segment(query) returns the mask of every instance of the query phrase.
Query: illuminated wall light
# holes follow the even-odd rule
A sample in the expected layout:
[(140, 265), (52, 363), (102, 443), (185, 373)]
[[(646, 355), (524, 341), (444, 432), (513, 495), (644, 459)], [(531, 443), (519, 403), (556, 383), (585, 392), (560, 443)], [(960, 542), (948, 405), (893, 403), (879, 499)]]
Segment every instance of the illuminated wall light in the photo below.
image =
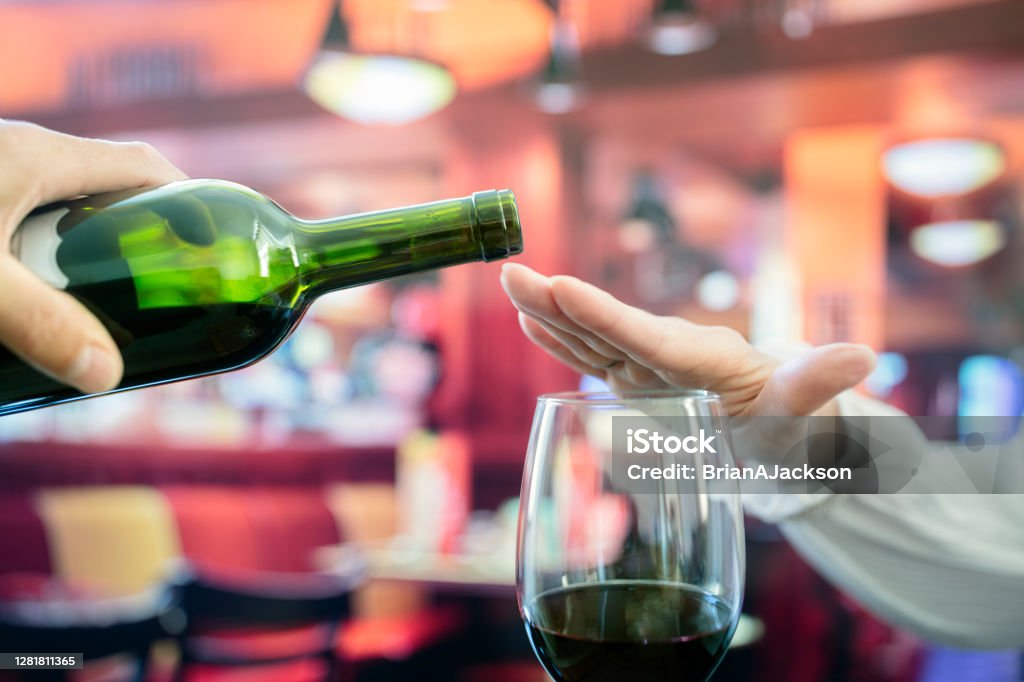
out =
[(666, 0), (654, 14), (647, 36), (647, 44), (650, 50), (656, 53), (669, 56), (675, 56), (693, 53), (707, 49), (717, 41), (717, 31), (709, 21), (700, 15), (690, 0)]
[(811, 16), (803, 8), (792, 8), (785, 11), (781, 24), (783, 31), (787, 37), (796, 40), (806, 39), (811, 36), (814, 30), (814, 22)]
[[(963, 417), (976, 417), (1019, 416), (1024, 405), (1024, 374), (1019, 366), (1007, 358), (991, 355), (976, 355), (966, 358), (961, 364), (958, 372), (959, 394), (958, 411), (962, 426), (971, 423)], [(989, 421), (991, 427), (993, 422)]]
[(951, 267), (960, 267), (972, 265), (985, 260), (1000, 251), (1006, 245), (1006, 235), (1003, 226), (999, 222), (988, 220), (955, 220), (927, 224), (916, 228), (909, 234), (909, 242), (911, 250), (922, 259), (941, 265)]
[(992, 182), (1004, 171), (1006, 164), (1005, 154), (999, 145), (987, 141), (965, 138), (937, 138), (903, 143), (892, 147), (883, 153), (882, 166), (886, 178), (899, 189), (923, 197), (934, 197), (967, 193)]
[(706, 309), (718, 312), (729, 310), (735, 306), (739, 300), (740, 294), (740, 286), (736, 277), (731, 273), (725, 270), (715, 270), (702, 277), (698, 282), (696, 293), (698, 302)]
[(401, 125), (423, 118), (444, 108), (456, 95), (456, 83), (450, 72), (442, 66), (422, 60), (396, 56), (356, 55), (324, 51), (306, 73), (304, 84), (307, 94), (322, 107), (345, 118), (361, 124)]
[(1024, 409), (1024, 371), (1011, 359), (994, 355), (972, 355), (964, 359), (957, 373), (956, 382), (959, 386), (959, 393), (956, 405), (957, 429), (961, 438), (974, 433), (984, 433), (987, 443), (1005, 442), (1015, 438), (1020, 429), (1020, 416)]

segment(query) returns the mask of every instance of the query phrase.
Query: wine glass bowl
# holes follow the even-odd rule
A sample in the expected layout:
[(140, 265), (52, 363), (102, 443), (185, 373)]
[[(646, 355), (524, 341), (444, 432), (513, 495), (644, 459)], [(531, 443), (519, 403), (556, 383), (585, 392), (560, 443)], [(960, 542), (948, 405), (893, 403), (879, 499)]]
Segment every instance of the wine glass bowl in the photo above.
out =
[(703, 467), (733, 466), (725, 412), (717, 395), (703, 391), (635, 393), (583, 393), (542, 395), (538, 400), (526, 462), (520, 508), (517, 556), (517, 591), (520, 608), (533, 649), (547, 672), (558, 682), (708, 680), (727, 649), (740, 614), (744, 566), (742, 518), (736, 482), (705, 480)]

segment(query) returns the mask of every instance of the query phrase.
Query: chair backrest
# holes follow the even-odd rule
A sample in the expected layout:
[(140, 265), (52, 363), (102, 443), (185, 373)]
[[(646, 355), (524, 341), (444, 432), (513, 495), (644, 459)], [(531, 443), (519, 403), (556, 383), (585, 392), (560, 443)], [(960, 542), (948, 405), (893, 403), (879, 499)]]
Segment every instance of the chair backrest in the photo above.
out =
[(199, 571), (191, 568), (177, 580), (179, 600), (187, 624), (179, 636), (181, 660), (178, 678), (183, 679), (185, 669), (194, 664), (208, 664), (230, 666), (249, 666), (317, 658), (326, 661), (329, 668), (335, 663), (333, 653), (338, 626), (350, 614), (350, 597), (355, 581), (323, 574), (280, 574), (228, 571), (211, 574), (209, 570)]
[(43, 521), (51, 550), (54, 573), (67, 583), (89, 585), (104, 595), (130, 595), (162, 583), (165, 562), (179, 556), (181, 552), (171, 509), (161, 491), (147, 486), (79, 486), (47, 489), (36, 492), (35, 504)]
[(173, 622), (176, 611), (173, 591), (154, 589), (145, 594), (113, 599), (28, 600), (8, 601), (0, 604), (0, 642), (5, 650), (41, 653), (82, 653), (85, 661), (123, 654), (133, 655), (138, 661), (135, 679), (144, 680), (150, 647), (159, 640), (166, 639), (168, 622)]
[(0, 575), (11, 573), (32, 573), (48, 575), (52, 572), (52, 567), (46, 529), (36, 507), (33, 495), (29, 493), (0, 491)]
[(316, 569), (311, 562), (313, 551), (319, 547), (338, 543), (341, 539), (337, 523), (320, 488), (288, 486), (255, 486), (173, 485), (160, 488), (171, 507), (180, 538), (182, 555), (195, 565), (214, 568), (233, 568), (257, 571), (307, 573)]

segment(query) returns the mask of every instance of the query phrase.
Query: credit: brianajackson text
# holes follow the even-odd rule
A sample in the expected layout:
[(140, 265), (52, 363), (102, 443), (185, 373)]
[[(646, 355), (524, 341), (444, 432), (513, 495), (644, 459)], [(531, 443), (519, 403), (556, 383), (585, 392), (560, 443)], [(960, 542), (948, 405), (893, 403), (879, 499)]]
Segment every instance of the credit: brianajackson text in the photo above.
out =
[(697, 480), (712, 481), (735, 480), (786, 480), (821, 481), (852, 480), (852, 470), (848, 467), (812, 467), (806, 464), (799, 466), (761, 465), (743, 467), (739, 466), (694, 465), (678, 464), (662, 467), (654, 467), (632, 464), (627, 469), (627, 476), (632, 480)]

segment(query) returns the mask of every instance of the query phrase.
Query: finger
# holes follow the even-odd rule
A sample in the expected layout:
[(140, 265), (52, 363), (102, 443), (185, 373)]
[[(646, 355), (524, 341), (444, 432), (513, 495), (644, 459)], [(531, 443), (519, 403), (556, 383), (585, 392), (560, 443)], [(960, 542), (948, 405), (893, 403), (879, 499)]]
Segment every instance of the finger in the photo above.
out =
[(43, 204), (75, 196), (163, 184), (187, 178), (185, 174), (148, 144), (139, 142), (114, 142), (73, 136), (25, 123), (9, 122), (0, 126), (0, 144), (5, 138), (8, 143), (0, 145), (8, 155), (12, 155), (19, 166), (22, 177), (35, 178), (37, 186), (30, 189), (35, 195), (36, 204)]
[(519, 313), (519, 322), (524, 334), (533, 342), (553, 357), (579, 373), (594, 376), (604, 380), (608, 376), (605, 371), (582, 362), (571, 352), (549, 333), (535, 320), (523, 313)]
[(556, 303), (552, 294), (551, 285), (552, 280), (525, 266), (515, 263), (508, 263), (503, 266), (501, 274), (502, 285), (517, 309), (524, 311), (552, 326), (571, 333), (588, 345), (596, 352), (613, 359), (623, 359), (627, 357), (622, 351), (606, 343), (565, 316)]
[(613, 359), (597, 353), (575, 336), (524, 313), (519, 313), (526, 316), (529, 321), (538, 325), (570, 352), (584, 365), (603, 370), (609, 377), (618, 377), (621, 384), (636, 388), (663, 388), (669, 385), (657, 372), (629, 358), (622, 360)]
[(804, 416), (813, 414), (844, 391), (854, 387), (866, 378), (874, 368), (876, 358), (874, 352), (866, 346), (855, 344), (832, 344), (810, 350), (781, 365), (775, 370), (751, 408), (752, 413), (771, 416)]
[(21, 264), (8, 255), (0, 258), (0, 327), (0, 341), (24, 361), (57, 380), (71, 385), (86, 393), (105, 391), (114, 388), (120, 380), (123, 369), (120, 353), (104, 327), (75, 299), (43, 282)]
[(549, 335), (553, 337), (575, 356), (580, 362), (593, 367), (605, 369), (623, 362), (620, 360), (611, 358), (595, 351), (576, 336), (552, 325), (541, 319), (535, 318), (527, 313), (528, 317), (541, 326)]
[(618, 366), (609, 369), (609, 375), (620, 377), (634, 387), (645, 389), (662, 389), (672, 386), (661, 375), (645, 366), (627, 358)]
[(76, 137), (53, 132), (47, 142), (51, 153), (45, 157), (50, 159), (44, 179), (41, 200), (45, 203), (74, 196), (106, 192), (138, 187), (154, 186), (188, 178), (185, 174), (148, 144), (140, 142), (114, 142)]
[(623, 303), (607, 292), (573, 277), (557, 276), (552, 278), (551, 287), (552, 296), (561, 313), (588, 333), (625, 353), (629, 356), (648, 364), (659, 364), (668, 332), (669, 318), (657, 316)]
[(734, 369), (752, 357), (753, 349), (741, 334), (730, 328), (698, 325), (681, 318), (659, 316), (626, 304), (599, 288), (569, 276), (552, 277), (551, 289), (554, 300), (565, 315), (593, 336), (618, 349), (629, 357), (665, 375), (671, 383), (710, 380), (720, 382), (735, 373)]

